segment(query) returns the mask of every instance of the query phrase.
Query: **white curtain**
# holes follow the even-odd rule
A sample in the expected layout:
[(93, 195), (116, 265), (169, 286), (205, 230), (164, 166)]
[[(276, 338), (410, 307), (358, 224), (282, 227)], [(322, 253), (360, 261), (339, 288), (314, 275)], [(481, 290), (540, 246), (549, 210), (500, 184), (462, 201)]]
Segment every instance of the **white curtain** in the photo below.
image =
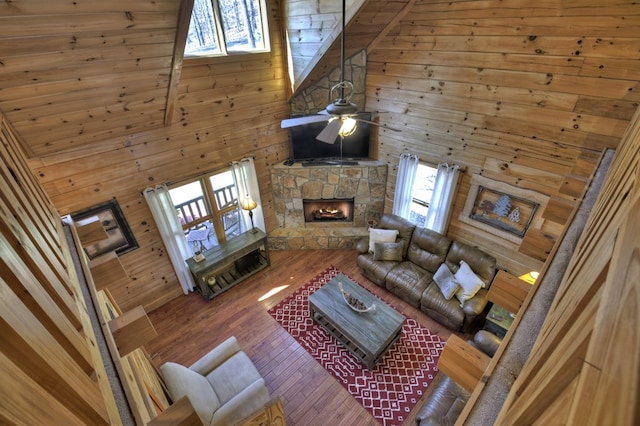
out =
[[(232, 162), (231, 166), (232, 168), (235, 181), (238, 192), (238, 199), (240, 203), (248, 194), (257, 204), (257, 207), (252, 211), (254, 226), (266, 232), (263, 212), (254, 160), (250, 157), (241, 159), (239, 162)], [(244, 231), (251, 229), (251, 222), (248, 212), (240, 208), (241, 218), (241, 230)]]
[(193, 281), (189, 270), (185, 260), (192, 256), (187, 243), (175, 208), (170, 196), (168, 188), (164, 185), (159, 185), (154, 188), (146, 188), (143, 193), (151, 212), (168, 254), (180, 284), (184, 293), (187, 294), (194, 289)]
[(403, 153), (400, 157), (396, 182), (394, 200), (392, 213), (402, 217), (408, 220), (410, 213), (410, 209), (412, 201), (412, 193), (419, 162), (418, 156), (406, 153)]
[(451, 209), (459, 177), (459, 166), (455, 165), (449, 165), (446, 163), (440, 163), (438, 167), (432, 196), (425, 221), (425, 227), (440, 233), (444, 234), (447, 228)]

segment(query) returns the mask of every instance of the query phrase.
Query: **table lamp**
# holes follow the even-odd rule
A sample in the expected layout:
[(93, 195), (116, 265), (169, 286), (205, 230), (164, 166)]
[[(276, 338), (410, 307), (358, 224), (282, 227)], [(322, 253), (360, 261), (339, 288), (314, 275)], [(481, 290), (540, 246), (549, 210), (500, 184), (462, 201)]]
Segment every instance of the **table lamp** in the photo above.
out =
[(247, 194), (241, 202), (241, 208), (244, 210), (248, 211), (249, 216), (251, 221), (251, 225), (252, 227), (251, 232), (253, 233), (257, 232), (257, 231), (254, 226), (253, 219), (253, 215), (252, 210), (256, 208), (257, 207), (257, 203)]

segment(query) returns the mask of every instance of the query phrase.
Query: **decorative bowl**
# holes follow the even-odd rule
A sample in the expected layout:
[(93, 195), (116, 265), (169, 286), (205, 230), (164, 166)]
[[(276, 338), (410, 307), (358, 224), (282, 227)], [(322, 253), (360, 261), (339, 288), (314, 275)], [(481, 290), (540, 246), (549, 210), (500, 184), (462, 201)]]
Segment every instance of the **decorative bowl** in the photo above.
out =
[(342, 283), (338, 283), (343, 298), (349, 307), (353, 310), (359, 313), (363, 313), (377, 310), (376, 309), (376, 305), (372, 304), (367, 308), (366, 304), (350, 293), (345, 291), (342, 285)]

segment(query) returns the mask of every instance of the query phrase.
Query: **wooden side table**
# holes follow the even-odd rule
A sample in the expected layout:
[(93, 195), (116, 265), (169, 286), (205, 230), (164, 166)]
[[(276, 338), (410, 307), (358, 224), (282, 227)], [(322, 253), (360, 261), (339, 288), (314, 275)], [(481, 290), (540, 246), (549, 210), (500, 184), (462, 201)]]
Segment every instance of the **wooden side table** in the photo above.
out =
[(488, 331), (502, 338), (504, 338), (508, 330), (512, 325), (515, 315), (498, 305), (494, 304), (487, 315), (485, 324), (483, 328)]

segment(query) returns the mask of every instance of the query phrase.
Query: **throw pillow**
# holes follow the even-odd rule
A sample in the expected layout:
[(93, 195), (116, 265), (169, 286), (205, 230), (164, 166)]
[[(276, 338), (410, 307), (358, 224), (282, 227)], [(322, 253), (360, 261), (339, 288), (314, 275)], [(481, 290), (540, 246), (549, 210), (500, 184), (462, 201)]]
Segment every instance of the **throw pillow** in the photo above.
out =
[(442, 263), (434, 275), (433, 278), (436, 283), (437, 284), (446, 300), (450, 300), (456, 292), (460, 287), (453, 274), (445, 263)]
[(461, 260), (460, 263), (460, 267), (454, 275), (455, 280), (459, 283), (460, 287), (455, 294), (462, 306), (464, 302), (472, 298), (481, 288), (485, 286), (484, 282), (475, 274), (471, 268), (465, 261)]
[(402, 261), (402, 255), (403, 243), (399, 242), (387, 243), (375, 242), (374, 247), (374, 260), (389, 261)]
[(381, 229), (371, 228), (369, 230), (370, 234), (369, 239), (369, 252), (374, 254), (375, 250), (375, 242), (395, 242), (398, 234), (398, 230)]

